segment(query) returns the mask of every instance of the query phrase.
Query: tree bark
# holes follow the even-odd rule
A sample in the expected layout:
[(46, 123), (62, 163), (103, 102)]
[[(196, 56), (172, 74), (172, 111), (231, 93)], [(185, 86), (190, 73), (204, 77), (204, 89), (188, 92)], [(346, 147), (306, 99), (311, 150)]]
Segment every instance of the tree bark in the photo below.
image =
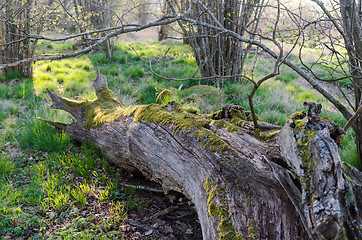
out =
[(200, 222), (204, 239), (362, 239), (362, 174), (350, 165), (342, 164), (338, 153), (338, 145), (342, 132), (335, 124), (321, 120), (319, 116), (321, 105), (314, 103), (305, 103), (309, 113), (300, 112), (292, 115), (282, 129), (276, 132), (255, 132), (248, 112), (239, 106), (226, 105), (222, 110), (210, 115), (202, 115), (187, 113), (177, 102), (171, 102), (166, 105), (154, 104), (126, 107), (108, 90), (106, 77), (99, 74), (93, 82), (97, 97), (94, 101), (75, 101), (60, 97), (48, 90), (53, 102), (52, 108), (62, 109), (72, 114), (76, 118), (76, 123), (66, 124), (45, 120), (60, 129), (66, 131), (79, 140), (90, 140), (108, 156), (110, 161), (130, 171), (138, 171), (148, 178), (161, 184), (166, 192), (173, 190), (183, 193), (194, 203)]

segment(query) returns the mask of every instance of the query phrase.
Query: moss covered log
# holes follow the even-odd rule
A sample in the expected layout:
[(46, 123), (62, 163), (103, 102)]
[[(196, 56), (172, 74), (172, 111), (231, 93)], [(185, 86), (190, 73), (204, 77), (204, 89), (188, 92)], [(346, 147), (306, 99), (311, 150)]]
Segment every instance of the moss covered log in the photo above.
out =
[(59, 97), (55, 93), (48, 91), (53, 101), (52, 107), (67, 111), (75, 117), (76, 122), (71, 124), (48, 122), (68, 132), (79, 140), (90, 140), (100, 147), (113, 163), (121, 166), (130, 171), (138, 171), (148, 178), (161, 184), (166, 192), (174, 190), (182, 193), (194, 203), (201, 224), (204, 239), (362, 239), (362, 201), (359, 195), (362, 191), (362, 174), (350, 166), (343, 167), (338, 154), (338, 136), (343, 134), (334, 124), (321, 120), (318, 113), (320, 106), (307, 103), (308, 113), (302, 112), (292, 115), (281, 130), (270, 125), (267, 132), (254, 129), (249, 112), (239, 106), (227, 105), (219, 111), (209, 115), (202, 115), (184, 109), (179, 103), (170, 101), (166, 104), (154, 104), (125, 107), (108, 89), (105, 77), (99, 74), (94, 82), (97, 98), (90, 101), (83, 100), (76, 101)]

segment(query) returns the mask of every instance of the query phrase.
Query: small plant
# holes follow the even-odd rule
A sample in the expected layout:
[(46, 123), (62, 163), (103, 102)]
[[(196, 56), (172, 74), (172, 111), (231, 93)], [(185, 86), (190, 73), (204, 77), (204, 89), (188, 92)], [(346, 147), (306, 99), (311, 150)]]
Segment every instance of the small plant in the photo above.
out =
[(0, 83), (0, 98), (3, 99), (8, 99), (10, 96), (10, 90), (9, 86), (4, 83)]
[(0, 110), (0, 122), (8, 117), (8, 114), (0, 108), (1, 112)]
[(0, 180), (4, 181), (3, 180), (8, 176), (11, 175), (13, 170), (13, 166), (12, 163), (8, 157), (4, 155), (0, 155)]
[(46, 71), (49, 71), (49, 73), (52, 69), (51, 65), (50, 64), (46, 67)]
[(82, 208), (84, 208), (86, 203), (87, 197), (90, 191), (90, 187), (85, 183), (86, 184), (80, 184), (75, 186), (75, 188), (71, 190), (71, 194), (75, 200), (77, 204), (80, 204)]
[(275, 78), (278, 80), (280, 80), (286, 83), (289, 83), (296, 79), (298, 77), (296, 73), (289, 71), (283, 71), (283, 72)]
[(42, 185), (43, 185), (44, 190), (48, 197), (53, 197), (56, 193), (57, 188), (58, 190), (59, 184), (59, 178), (57, 177), (50, 176), (46, 179), (48, 180), (43, 181)]
[[(84, 177), (88, 177), (91, 175), (90, 172), (89, 166), (85, 160), (81, 159), (79, 155), (75, 155), (77, 156), (68, 156), (69, 160), (71, 160), (72, 161), (71, 166), (78, 175)], [(89, 159), (88, 157), (87, 159)], [(90, 160), (89, 162), (91, 162)]]
[(24, 77), (20, 72), (16, 71), (11, 71), (13, 72), (9, 72), (5, 77), (5, 79), (9, 80), (18, 79), (22, 79)]
[(124, 205), (121, 204), (123, 203), (116, 201), (118, 202), (112, 202), (112, 204), (110, 208), (110, 210), (113, 214), (113, 216), (111, 218), (112, 223), (114, 224), (118, 224), (122, 223), (122, 225), (127, 218), (127, 213)]
[(109, 199), (109, 190), (108, 188), (103, 190), (98, 190), (97, 192), (93, 192), (95, 196), (98, 200), (100, 203), (104, 202)]
[(144, 102), (146, 104), (155, 103), (156, 101), (157, 88), (153, 85), (147, 85), (139, 91), (138, 97), (137, 101)]
[(36, 165), (34, 167), (33, 165), (35, 176), (36, 181), (40, 183), (43, 181), (45, 176), (46, 176), (48, 169), (46, 165), (41, 162)]
[(69, 190), (67, 187), (63, 187), (60, 191), (56, 192), (57, 193), (53, 195), (53, 197), (51, 205), (56, 211), (60, 211), (68, 207), (69, 195)]

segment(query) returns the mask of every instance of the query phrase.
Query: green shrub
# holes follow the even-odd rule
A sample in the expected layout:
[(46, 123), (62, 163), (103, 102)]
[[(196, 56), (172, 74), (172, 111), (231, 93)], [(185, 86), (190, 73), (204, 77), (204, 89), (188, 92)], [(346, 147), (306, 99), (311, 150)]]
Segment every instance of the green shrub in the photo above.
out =
[(185, 89), (180, 92), (180, 96), (183, 97), (189, 96), (193, 94), (198, 95), (210, 93), (215, 93), (219, 91), (215, 88), (216, 87), (205, 85), (198, 85)]
[(125, 54), (114, 54), (113, 58), (112, 59), (113, 62), (116, 62), (120, 64), (125, 64), (127, 61), (127, 55)]
[(33, 97), (33, 80), (28, 78), (29, 79), (23, 79), (21, 83), (14, 85), (11, 89), (11, 93), (12, 97), (17, 98), (22, 98), (29, 99)]
[(339, 152), (340, 154), (341, 160), (359, 169), (360, 170), (362, 170), (362, 168), (359, 162), (356, 144), (355, 145), (353, 140), (351, 143), (344, 147), (340, 148)]
[(0, 122), (8, 117), (8, 115), (0, 106)]
[(107, 64), (111, 63), (111, 59), (108, 59), (104, 53), (94, 53), (96, 54), (91, 54), (89, 57), (92, 63), (96, 65), (103, 64)]

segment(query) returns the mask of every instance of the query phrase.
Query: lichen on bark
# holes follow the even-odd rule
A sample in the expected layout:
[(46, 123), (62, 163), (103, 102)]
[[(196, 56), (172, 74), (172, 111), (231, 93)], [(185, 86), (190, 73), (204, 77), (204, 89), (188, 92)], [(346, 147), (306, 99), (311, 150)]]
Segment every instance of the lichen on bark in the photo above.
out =
[(214, 184), (207, 176), (205, 183), (205, 189), (208, 195), (207, 205), (208, 207), (208, 212), (210, 216), (214, 218), (217, 222), (217, 229), (219, 237), (219, 240), (241, 240), (245, 237), (235, 229), (232, 222), (230, 211), (228, 208), (228, 204), (223, 202), (227, 202), (225, 195), (227, 191), (226, 187), (219, 186), (220, 184), (219, 179), (215, 179)]

